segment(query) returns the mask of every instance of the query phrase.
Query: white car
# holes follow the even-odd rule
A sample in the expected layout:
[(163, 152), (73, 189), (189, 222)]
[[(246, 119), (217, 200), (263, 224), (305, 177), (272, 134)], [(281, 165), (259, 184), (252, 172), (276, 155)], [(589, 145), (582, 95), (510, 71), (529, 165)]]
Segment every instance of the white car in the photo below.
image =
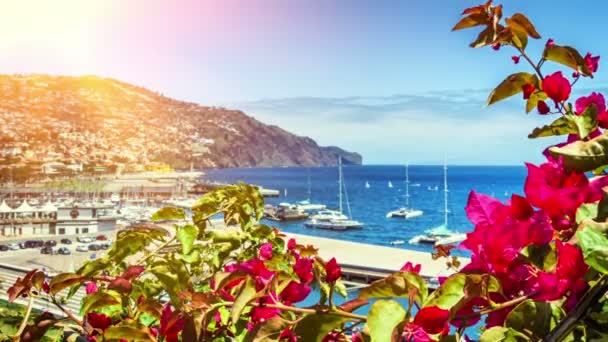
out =
[(20, 244), (14, 243), (10, 243), (7, 245), (10, 250), (17, 250), (21, 249), (19, 245)]
[(81, 252), (87, 252), (89, 251), (88, 246), (84, 245), (78, 245), (76, 249), (76, 251)]

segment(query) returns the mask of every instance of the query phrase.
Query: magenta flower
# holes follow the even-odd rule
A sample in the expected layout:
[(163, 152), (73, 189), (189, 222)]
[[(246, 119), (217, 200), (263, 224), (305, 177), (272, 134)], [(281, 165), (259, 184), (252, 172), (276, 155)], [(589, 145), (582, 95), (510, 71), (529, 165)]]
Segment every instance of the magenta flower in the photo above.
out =
[(298, 276), (301, 282), (307, 284), (311, 282), (314, 278), (313, 269), (313, 260), (309, 258), (299, 258), (294, 265), (294, 271)]
[(421, 269), (421, 264), (418, 264), (414, 266), (411, 262), (408, 261), (400, 270), (400, 271), (416, 273), (418, 275)]
[(268, 260), (272, 259), (273, 253), (273, 246), (272, 244), (267, 242), (268, 243), (264, 243), (260, 248), (259, 252), (259, 256), (261, 260)]
[(539, 114), (544, 115), (550, 112), (550, 109), (543, 99), (537, 102), (537, 109), (539, 113)]
[(513, 60), (514, 64), (518, 64), (520, 60), (520, 56), (512, 56), (511, 59)]
[(165, 341), (170, 342), (178, 342), (178, 337), (179, 333), (183, 330), (185, 326), (185, 322), (180, 312), (174, 312), (168, 303), (163, 309), (161, 314), (159, 330), (160, 335), (165, 337)]
[(98, 291), (98, 287), (96, 283), (94, 282), (88, 282), (85, 286), (85, 290), (87, 295), (89, 295), (97, 292)]
[(592, 73), (593, 73), (597, 72), (600, 56), (592, 56), (591, 53), (587, 53), (584, 58), (585, 64), (588, 70)]
[(295, 249), (297, 245), (296, 240), (292, 238), (291, 238), (288, 240), (287, 247), (287, 249), (290, 251), (296, 250)]
[(87, 321), (93, 328), (98, 329), (102, 331), (106, 330), (112, 323), (112, 318), (102, 313), (98, 313), (92, 312), (87, 314)]
[(450, 311), (442, 309), (436, 306), (431, 306), (422, 308), (416, 315), (413, 323), (418, 326), (423, 328), (423, 330), (429, 334), (433, 335), (442, 333), (443, 334), (447, 334), (449, 331), (448, 322), (450, 315)]
[(599, 126), (603, 128), (608, 128), (608, 113), (606, 110), (606, 104), (604, 96), (600, 93), (593, 92), (588, 96), (583, 96), (576, 100), (575, 105), (576, 113), (580, 115), (590, 106), (595, 105), (597, 111), (597, 115)]
[(335, 283), (342, 275), (341, 267), (338, 264), (335, 258), (333, 258), (328, 262), (327, 262), (325, 266), (326, 274), (326, 281), (329, 283)]
[(307, 298), (311, 291), (311, 288), (305, 284), (302, 284), (295, 281), (290, 281), (288, 285), (283, 290), (280, 294), (280, 300), (289, 305), (300, 302)]
[(546, 43), (546, 47), (547, 47), (555, 45), (554, 40), (551, 38), (549, 38)]
[(542, 88), (549, 98), (550, 98), (554, 101), (555, 105), (568, 99), (570, 95), (571, 91), (571, 85), (569, 81), (563, 76), (561, 72), (556, 72), (552, 74), (547, 76), (546, 76), (542, 83)]
[(556, 248), (558, 259), (555, 273), (539, 272), (538, 277), (538, 287), (539, 291), (535, 298), (541, 300), (556, 300), (561, 298), (569, 292), (576, 298), (586, 291), (587, 285), (583, 278), (587, 272), (588, 268), (584, 261), (583, 255), (580, 249), (567, 243), (564, 243), (560, 240), (556, 240)]
[(532, 94), (536, 89), (532, 83), (528, 82), (523, 86), (522, 85), (523, 95), (523, 99), (525, 100), (529, 99)]

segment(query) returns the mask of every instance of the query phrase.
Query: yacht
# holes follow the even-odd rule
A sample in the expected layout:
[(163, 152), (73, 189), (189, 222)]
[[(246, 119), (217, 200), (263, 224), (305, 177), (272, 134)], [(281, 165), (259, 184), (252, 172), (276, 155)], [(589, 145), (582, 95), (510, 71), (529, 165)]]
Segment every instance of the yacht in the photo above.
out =
[(338, 192), (339, 202), (339, 211), (327, 210), (320, 210), (317, 214), (312, 216), (305, 224), (306, 227), (323, 229), (338, 230), (345, 230), (355, 228), (362, 228), (363, 224), (360, 222), (355, 220), (349, 219), (349, 217), (343, 214), (343, 207), (342, 194), (344, 193), (348, 211), (350, 216), (351, 215), (347, 192), (343, 178), (341, 157), (339, 157), (338, 162), (339, 186)]
[(388, 186), (389, 188), (393, 188), (393, 185), (391, 181), (388, 181)]
[(291, 221), (304, 220), (308, 218), (309, 214), (300, 209), (297, 205), (293, 205), (289, 203), (281, 203), (276, 207), (265, 208), (264, 217), (271, 220), (278, 221)]
[(369, 182), (367, 180), (365, 183), (365, 188), (369, 189), (371, 187)]
[(409, 184), (410, 183), (409, 178), (409, 165), (410, 164), (406, 163), (406, 185), (405, 190), (406, 188), (405, 201), (405, 207), (389, 212), (386, 216), (388, 218), (403, 218), (407, 219), (417, 217), (423, 215), (423, 211), (416, 209), (410, 207), (410, 203)]
[(444, 206), (443, 210), (444, 216), (444, 222), (442, 225), (426, 231), (424, 234), (413, 237), (409, 242), (411, 244), (429, 244), (437, 246), (443, 244), (451, 244), (460, 242), (466, 239), (466, 234), (451, 231), (448, 227), (448, 216), (449, 212), (448, 205), (448, 198), (447, 169), (447, 163), (444, 158)]
[(322, 204), (311, 203), (311, 195), (312, 191), (311, 190), (312, 186), (311, 185), (310, 170), (308, 170), (308, 190), (307, 195), (308, 193), (308, 199), (300, 201), (296, 203), (296, 208), (300, 210), (305, 212), (322, 210), (326, 209), (326, 205)]

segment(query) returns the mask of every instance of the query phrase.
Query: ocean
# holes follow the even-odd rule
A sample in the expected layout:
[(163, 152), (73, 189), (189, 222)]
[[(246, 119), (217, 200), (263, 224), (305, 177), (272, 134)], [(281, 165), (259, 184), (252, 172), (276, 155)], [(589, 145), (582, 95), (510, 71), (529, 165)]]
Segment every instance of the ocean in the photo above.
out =
[[(405, 201), (405, 165), (365, 165), (363, 166), (343, 166), (343, 172), (352, 218), (364, 223), (364, 228), (345, 231), (334, 231), (306, 228), (303, 221), (295, 222), (266, 222), (287, 232), (387, 246), (391, 246), (391, 241), (402, 240), (406, 243), (391, 247), (430, 251), (432, 247), (407, 243), (411, 238), (443, 223), (444, 217), (443, 166), (409, 165), (410, 189), (410, 207), (424, 211), (424, 215), (406, 220), (397, 218), (385, 218), (388, 212), (403, 206)], [(266, 188), (281, 190), (280, 198), (267, 198), (265, 203), (276, 204), (283, 202), (292, 203), (307, 199), (310, 179), (310, 202), (324, 204), (331, 208), (338, 208), (338, 167), (288, 167), (286, 168), (256, 168), (204, 170), (207, 179), (231, 183), (241, 181), (262, 186)], [(448, 229), (458, 232), (467, 232), (473, 229), (464, 212), (469, 192), (473, 189), (479, 192), (493, 196), (504, 202), (510, 198), (512, 193), (522, 194), (524, 181), (527, 173), (526, 168), (522, 166), (448, 166), (447, 174), (448, 184)], [(346, 202), (343, 207), (348, 216), (348, 212)], [(430, 190), (436, 186), (438, 190)], [(370, 186), (366, 188), (366, 181)]]

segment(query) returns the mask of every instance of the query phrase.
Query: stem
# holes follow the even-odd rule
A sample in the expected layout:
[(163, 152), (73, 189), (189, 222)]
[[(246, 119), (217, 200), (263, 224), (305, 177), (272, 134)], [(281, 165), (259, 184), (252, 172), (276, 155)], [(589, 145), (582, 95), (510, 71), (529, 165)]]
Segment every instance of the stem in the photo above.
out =
[(18, 329), (13, 338), (14, 341), (20, 341), (20, 338), (27, 325), (33, 306), (34, 297), (29, 293), (28, 292), (29, 299), (27, 308), (25, 314), (21, 323)]
[[(300, 313), (312, 314), (319, 313), (319, 310), (312, 309), (306, 308), (299, 308), (291, 306), (287, 306), (282, 304), (267, 304), (264, 306), (271, 308), (275, 308), (280, 310), (289, 311)], [(363, 321), (367, 321), (367, 317), (362, 315), (347, 312), (339, 310), (333, 311), (321, 311), (321, 312), (334, 315), (355, 319)]]
[(463, 320), (467, 320), (473, 318), (474, 318), (488, 314), (495, 311), (501, 310), (508, 307), (516, 305), (528, 299), (532, 296), (538, 292), (533, 292), (523, 296), (517, 297), (511, 300), (495, 305), (470, 314), (457, 316), (453, 319)]
[(330, 288), (328, 299), (330, 309), (331, 308), (333, 308), (333, 296), (335, 285), (335, 283), (333, 283)]
[(62, 312), (66, 314), (66, 316), (84, 329), (86, 330), (86, 328), (83, 321), (79, 319), (69, 310), (68, 310), (58, 303), (55, 297), (51, 297), (52, 303), (59, 308)]
[(176, 237), (177, 236), (173, 236), (173, 237), (162, 244), (160, 245), (146, 256), (134, 263), (134, 265), (138, 265), (143, 263), (144, 262), (152, 256), (155, 255), (161, 250), (166, 247), (170, 244), (175, 241)]
[(524, 58), (525, 58), (535, 71), (541, 80), (545, 79), (544, 78), (544, 76), (543, 76), (540, 68), (541, 62), (540, 62), (537, 64), (534, 63), (531, 59), (525, 52), (523, 49), (517, 48), (517, 49)]

